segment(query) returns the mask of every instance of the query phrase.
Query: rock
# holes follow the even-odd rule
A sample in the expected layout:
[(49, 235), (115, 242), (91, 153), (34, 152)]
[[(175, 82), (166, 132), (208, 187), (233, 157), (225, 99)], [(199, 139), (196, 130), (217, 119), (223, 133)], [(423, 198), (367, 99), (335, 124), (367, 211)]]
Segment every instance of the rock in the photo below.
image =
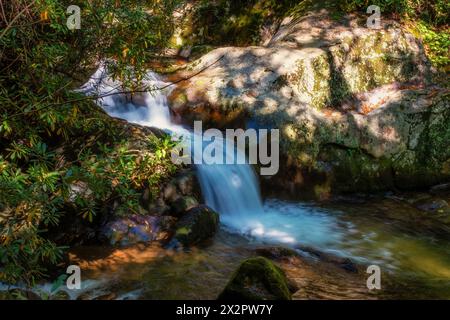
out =
[(198, 201), (193, 197), (189, 196), (182, 196), (184, 197), (180, 197), (173, 202), (172, 205), (173, 212), (176, 216), (180, 216), (190, 209), (197, 206), (198, 205)]
[(183, 78), (203, 70), (200, 74), (176, 85), (168, 98), (172, 111), (189, 123), (201, 119), (205, 126), (220, 128), (245, 127), (249, 116), (257, 127), (280, 129), (280, 172), (271, 179), (263, 180), (273, 189), (325, 199), (332, 195), (353, 192), (369, 192), (390, 189), (414, 189), (448, 182), (450, 178), (450, 125), (450, 102), (448, 90), (430, 85), (430, 66), (420, 41), (397, 25), (386, 20), (379, 30), (368, 29), (358, 16), (345, 16), (340, 21), (330, 18), (328, 11), (314, 11), (301, 19), (287, 18), (266, 46), (217, 48), (170, 77)]
[(174, 232), (176, 223), (178, 219), (176, 217), (170, 216), (162, 216), (159, 221), (159, 227), (160, 229), (155, 240), (163, 242), (167, 242), (173, 234)]
[(196, 172), (189, 171), (178, 178), (177, 179), (177, 186), (181, 193), (186, 196), (189, 195), (195, 195), (195, 194), (199, 188), (199, 187), (195, 173)]
[(258, 255), (271, 259), (275, 260), (279, 260), (298, 256), (299, 254), (293, 249), (282, 247), (262, 247), (255, 250)]
[(164, 189), (163, 192), (163, 199), (170, 203), (171, 202), (175, 201), (179, 196), (178, 194), (176, 185), (173, 183), (168, 183)]
[(83, 181), (74, 181), (69, 187), (69, 196), (68, 198), (70, 202), (75, 202), (76, 198), (81, 198), (86, 201), (93, 201), (94, 199), (93, 191), (89, 188), (87, 183)]
[(287, 282), (287, 285), (289, 292), (293, 294), (299, 290), (300, 290), (300, 288), (296, 281), (290, 278), (286, 278)]
[(163, 199), (160, 198), (155, 201), (150, 203), (148, 207), (148, 210), (149, 214), (157, 216), (161, 216), (167, 214), (169, 211), (170, 213), (170, 206), (167, 205)]
[(134, 214), (124, 218), (118, 218), (106, 224), (100, 231), (100, 237), (108, 241), (110, 245), (117, 245), (122, 246), (140, 243), (147, 243), (156, 240), (159, 230), (160, 232), (159, 223), (160, 218), (153, 216), (143, 216)]
[(297, 247), (302, 251), (314, 256), (324, 262), (330, 263), (335, 265), (351, 273), (358, 273), (358, 267), (350, 258), (340, 257), (332, 254), (326, 253), (311, 247), (302, 246)]
[(191, 170), (183, 170), (175, 176), (164, 188), (162, 193), (162, 197), (166, 203), (171, 204), (182, 196), (187, 196), (196, 197), (200, 196), (199, 191), (200, 186), (199, 185), (195, 173)]
[(175, 239), (186, 246), (193, 245), (210, 238), (216, 233), (219, 223), (219, 215), (210, 208), (204, 205), (201, 205), (188, 210), (176, 225)]
[(269, 260), (263, 257), (257, 257), (245, 260), (239, 267), (233, 275), (223, 291), (218, 298), (220, 300), (292, 300), (287, 279), (283, 271)]

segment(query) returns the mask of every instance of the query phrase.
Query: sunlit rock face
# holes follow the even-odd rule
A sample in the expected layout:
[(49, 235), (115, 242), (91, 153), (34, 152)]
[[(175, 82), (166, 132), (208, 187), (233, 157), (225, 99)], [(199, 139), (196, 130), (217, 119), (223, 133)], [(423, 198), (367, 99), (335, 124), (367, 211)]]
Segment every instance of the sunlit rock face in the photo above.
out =
[(273, 36), (261, 46), (247, 47), (227, 47), (214, 50), (188, 65), (186, 69), (175, 74), (172, 78), (195, 76), (177, 84), (168, 99), (172, 112), (189, 122), (200, 119), (212, 127), (243, 127), (250, 118), (257, 126), (279, 128), (281, 133), (282, 162), (280, 174), (269, 180), (272, 185), (279, 183), (283, 190), (326, 199), (333, 193), (378, 190), (397, 188), (405, 189), (433, 185), (450, 179), (450, 117), (448, 93), (430, 83), (432, 71), (419, 41), (394, 22), (385, 21), (381, 29), (367, 29), (364, 20), (355, 16), (346, 16), (338, 21), (330, 18), (325, 10), (298, 19), (286, 18)]

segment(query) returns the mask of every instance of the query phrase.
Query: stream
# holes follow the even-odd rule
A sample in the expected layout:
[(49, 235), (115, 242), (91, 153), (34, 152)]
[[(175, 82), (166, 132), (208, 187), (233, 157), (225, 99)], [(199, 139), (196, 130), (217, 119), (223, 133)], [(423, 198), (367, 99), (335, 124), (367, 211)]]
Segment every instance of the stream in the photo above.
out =
[[(72, 249), (70, 255), (72, 261), (80, 265), (83, 272), (83, 289), (76, 294), (70, 293), (72, 298), (93, 298), (114, 292), (113, 299), (215, 299), (241, 261), (257, 254), (258, 250), (269, 249), (275, 246), (284, 246), (297, 250), (299, 255), (280, 260), (279, 264), (301, 289), (294, 294), (294, 299), (322, 299), (445, 298), (450, 299), (450, 238), (447, 229), (427, 213), (416, 209), (407, 202), (390, 196), (368, 197), (361, 201), (336, 201), (327, 203), (305, 202), (277, 199), (262, 199), (259, 189), (258, 179), (250, 165), (200, 165), (195, 166), (205, 203), (220, 213), (221, 227), (214, 239), (204, 245), (186, 250), (172, 250), (153, 244), (147, 246), (139, 245), (127, 248), (93, 247), (81, 247)], [(140, 125), (157, 127), (191, 140), (192, 134), (189, 129), (172, 123), (166, 97), (167, 91), (148, 93), (138, 102), (125, 101), (122, 95), (112, 95), (97, 101), (108, 114)], [(102, 93), (113, 92), (121, 85), (106, 76), (104, 68), (100, 68), (83, 88), (86, 93)], [(367, 290), (365, 267), (373, 264), (378, 265), (382, 273), (382, 290)], [(313, 252), (319, 252), (337, 259), (351, 258), (362, 272), (351, 272), (328, 259), (323, 259)], [(148, 73), (148, 82), (157, 87), (165, 86), (154, 73)]]

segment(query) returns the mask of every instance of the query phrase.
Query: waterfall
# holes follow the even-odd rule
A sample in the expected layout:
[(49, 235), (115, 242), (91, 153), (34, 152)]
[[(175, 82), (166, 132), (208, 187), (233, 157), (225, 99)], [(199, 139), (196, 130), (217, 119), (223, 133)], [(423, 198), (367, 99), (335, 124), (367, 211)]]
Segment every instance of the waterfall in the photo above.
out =
[[(219, 213), (222, 225), (231, 231), (257, 238), (264, 241), (295, 244), (301, 242), (305, 244), (312, 244), (322, 247), (326, 247), (330, 241), (337, 241), (341, 233), (336, 229), (336, 219), (317, 209), (299, 205), (288, 204), (278, 201), (268, 201), (264, 206), (261, 198), (257, 178), (252, 167), (247, 164), (195, 164), (197, 175), (206, 204)], [(97, 100), (98, 104), (111, 116), (123, 119), (133, 123), (160, 128), (171, 134), (192, 142), (195, 138), (194, 132), (171, 122), (169, 109), (166, 97), (170, 88), (153, 73), (149, 72), (144, 81), (148, 85), (156, 89), (131, 97), (127, 97), (123, 94), (112, 94), (119, 92), (120, 83), (108, 77), (105, 67), (100, 67), (92, 77), (80, 90), (86, 94), (108, 95)], [(223, 143), (220, 139), (209, 143)], [(161, 91), (157, 88), (166, 88)], [(233, 152), (242, 152), (237, 149)], [(229, 157), (230, 153), (224, 156)]]
[[(245, 224), (246, 220), (254, 219), (264, 211), (260, 195), (257, 178), (251, 166), (247, 164), (196, 164), (198, 178), (206, 204), (220, 213), (222, 222), (231, 227), (239, 229)], [(103, 65), (80, 90), (87, 94), (109, 95), (97, 100), (100, 105), (109, 115), (142, 125), (156, 127), (170, 132), (186, 139), (194, 139), (193, 133), (180, 125), (176, 125), (171, 122), (169, 109), (167, 101), (167, 90), (158, 90), (167, 87), (167, 83), (162, 82), (155, 73), (149, 72), (143, 82), (156, 90), (140, 94), (136, 101), (121, 94), (112, 94), (120, 91), (120, 82), (112, 80), (107, 74), (106, 69)], [(224, 143), (216, 140), (211, 143)]]

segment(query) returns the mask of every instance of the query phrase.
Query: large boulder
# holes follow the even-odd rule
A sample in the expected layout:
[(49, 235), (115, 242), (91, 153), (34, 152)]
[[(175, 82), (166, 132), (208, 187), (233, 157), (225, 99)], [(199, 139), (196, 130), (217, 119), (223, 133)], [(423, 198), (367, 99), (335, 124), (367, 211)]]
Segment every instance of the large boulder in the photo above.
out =
[(220, 300), (291, 300), (292, 298), (287, 279), (283, 271), (268, 259), (263, 257), (256, 257), (245, 260), (239, 267), (233, 275), (223, 291), (218, 298)]
[(338, 21), (331, 18), (327, 11), (321, 10), (300, 18), (286, 18), (277, 32), (264, 46), (220, 48), (212, 51), (190, 65), (185, 71), (176, 73), (174, 77), (188, 77), (199, 72), (196, 76), (177, 84), (168, 99), (173, 112), (190, 123), (194, 120), (202, 120), (205, 126), (224, 128), (248, 126), (249, 118), (253, 127), (278, 128), (280, 132), (281, 154), (280, 172), (269, 181), (271, 186), (278, 186), (295, 194), (306, 194), (325, 199), (333, 193), (376, 190), (396, 188), (405, 189), (429, 186), (450, 180), (450, 111), (448, 90), (430, 85), (431, 69), (420, 41), (395, 22), (384, 20), (380, 29), (365, 28), (365, 20), (353, 15), (344, 16)]
[(185, 246), (193, 245), (210, 238), (215, 234), (218, 229), (219, 221), (219, 215), (210, 208), (204, 205), (200, 205), (190, 209), (183, 216), (176, 225), (175, 238), (177, 240)]

